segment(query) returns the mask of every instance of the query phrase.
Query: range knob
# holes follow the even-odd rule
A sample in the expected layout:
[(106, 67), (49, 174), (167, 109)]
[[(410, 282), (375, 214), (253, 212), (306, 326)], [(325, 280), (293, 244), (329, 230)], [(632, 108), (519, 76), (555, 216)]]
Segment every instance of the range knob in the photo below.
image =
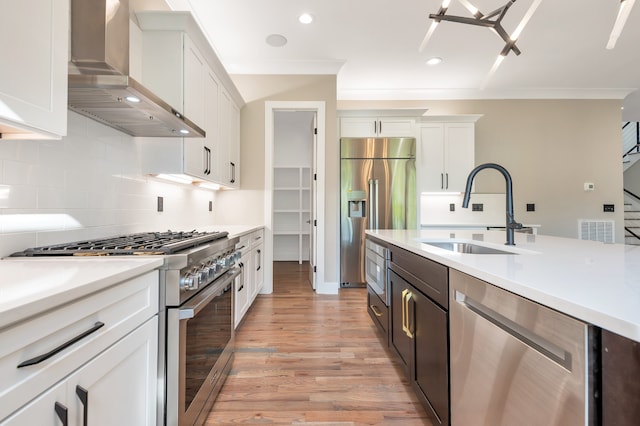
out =
[(180, 278), (180, 287), (186, 290), (194, 290), (198, 289), (199, 285), (199, 276), (198, 276), (194, 274), (190, 273)]
[(209, 268), (205, 266), (203, 266), (199, 271), (200, 282), (207, 282), (211, 277)]
[(207, 267), (209, 268), (210, 272), (210, 276), (213, 277), (216, 275), (220, 268), (216, 261), (214, 260), (210, 260), (212, 261), (207, 262)]

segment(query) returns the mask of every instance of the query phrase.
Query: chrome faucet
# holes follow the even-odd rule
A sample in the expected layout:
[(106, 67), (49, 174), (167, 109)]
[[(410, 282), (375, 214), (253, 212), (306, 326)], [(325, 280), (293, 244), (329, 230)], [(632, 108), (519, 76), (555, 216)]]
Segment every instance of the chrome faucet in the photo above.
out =
[(476, 174), (481, 170), (489, 168), (497, 170), (504, 176), (506, 183), (506, 239), (507, 237), (506, 245), (515, 245), (514, 238), (514, 229), (522, 229), (522, 224), (516, 222), (514, 218), (513, 207), (512, 180), (508, 171), (503, 167), (494, 163), (487, 163), (478, 166), (471, 171), (467, 179), (465, 193), (462, 205), (463, 208), (468, 208), (473, 180)]

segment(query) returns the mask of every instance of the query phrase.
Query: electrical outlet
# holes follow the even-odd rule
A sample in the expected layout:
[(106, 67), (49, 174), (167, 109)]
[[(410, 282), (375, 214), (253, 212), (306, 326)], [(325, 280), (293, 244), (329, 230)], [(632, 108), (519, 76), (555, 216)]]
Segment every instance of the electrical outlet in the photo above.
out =
[(157, 211), (159, 212), (163, 212), (163, 197), (159, 196), (157, 198)]
[(454, 212), (455, 210), (455, 205), (454, 203), (450, 203), (449, 206), (449, 211)]
[(603, 211), (606, 212), (614, 212), (614, 204), (604, 204), (603, 207)]
[(212, 209), (213, 203), (214, 202), (210, 201), (208, 203), (208, 211), (211, 212), (212, 212)]
[(473, 203), (472, 206), (472, 211), (483, 211), (483, 203)]
[(531, 212), (535, 211), (535, 204), (531, 203), (527, 203), (526, 206), (526, 211)]

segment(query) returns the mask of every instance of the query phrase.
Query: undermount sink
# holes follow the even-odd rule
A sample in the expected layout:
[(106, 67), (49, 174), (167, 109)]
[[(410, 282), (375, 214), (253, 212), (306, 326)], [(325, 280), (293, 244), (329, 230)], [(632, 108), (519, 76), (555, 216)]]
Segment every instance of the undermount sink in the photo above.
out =
[(464, 242), (436, 241), (429, 242), (425, 241), (422, 243), (454, 252), (469, 254), (501, 254), (505, 255), (514, 254), (519, 254), (514, 252), (492, 248), (472, 243)]

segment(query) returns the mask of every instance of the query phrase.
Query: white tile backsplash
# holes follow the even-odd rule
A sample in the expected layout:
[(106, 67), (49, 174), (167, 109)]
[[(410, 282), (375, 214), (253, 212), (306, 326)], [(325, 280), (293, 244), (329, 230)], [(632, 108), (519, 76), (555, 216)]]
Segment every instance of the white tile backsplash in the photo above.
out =
[[(0, 140), (0, 258), (30, 247), (144, 231), (192, 229), (215, 225), (214, 213), (208, 211), (209, 200), (215, 202), (216, 192), (160, 182), (141, 174), (139, 151), (134, 138), (69, 111), (68, 136), (58, 141)], [(156, 212), (157, 196), (164, 196), (164, 212)]]

